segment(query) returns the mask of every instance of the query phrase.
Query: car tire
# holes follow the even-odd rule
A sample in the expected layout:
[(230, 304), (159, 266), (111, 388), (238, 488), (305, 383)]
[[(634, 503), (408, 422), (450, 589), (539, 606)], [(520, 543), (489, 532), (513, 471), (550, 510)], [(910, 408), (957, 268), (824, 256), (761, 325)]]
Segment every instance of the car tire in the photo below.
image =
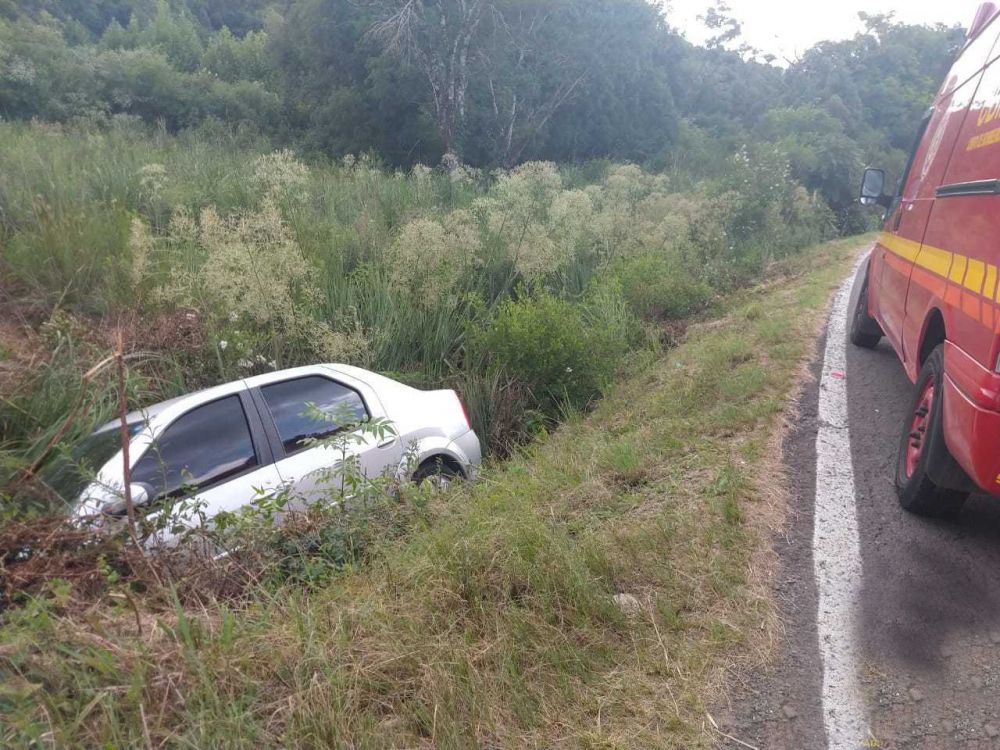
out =
[(416, 471), (413, 477), (414, 484), (431, 484), (438, 489), (446, 489), (457, 479), (461, 478), (462, 474), (440, 457), (435, 457), (425, 461)]
[(944, 440), (943, 417), (944, 345), (937, 347), (926, 360), (918, 377), (913, 400), (904, 420), (897, 462), (895, 485), (901, 506), (910, 513), (927, 517), (953, 519), (960, 513), (968, 493), (942, 487), (936, 484), (928, 472), (933, 471), (935, 462), (953, 462)]
[(879, 323), (869, 314), (868, 305), (868, 293), (869, 285), (868, 270), (866, 268), (861, 289), (858, 295), (853, 312), (850, 330), (850, 342), (856, 346), (871, 349), (879, 343), (883, 336), (883, 332)]

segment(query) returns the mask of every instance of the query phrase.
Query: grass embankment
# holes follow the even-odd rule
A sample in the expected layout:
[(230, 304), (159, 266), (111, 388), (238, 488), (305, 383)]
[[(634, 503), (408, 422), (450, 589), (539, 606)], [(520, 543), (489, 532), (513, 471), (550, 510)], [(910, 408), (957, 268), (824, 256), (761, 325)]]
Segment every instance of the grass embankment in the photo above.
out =
[[(762, 659), (774, 634), (774, 614), (767, 595), (766, 531), (780, 522), (783, 505), (775, 447), (832, 288), (849, 268), (858, 240), (824, 245), (774, 269), (769, 284), (728, 298), (714, 319), (691, 326), (683, 344), (621, 384), (587, 417), (576, 417), (516, 459), (487, 471), (481, 484), (458, 491), (433, 511), (432, 522), (380, 547), (367, 566), (314, 591), (291, 587), (259, 596), (238, 611), (218, 606), (199, 611), (146, 611), (142, 598), (116, 615), (97, 604), (86, 617), (62, 615), (58, 596), (12, 613), (0, 646), (0, 718), (4, 746), (25, 746), (38, 739), (57, 746), (298, 747), (552, 747), (695, 747), (711, 745), (703, 705), (719, 695), (726, 668)], [(612, 601), (617, 593), (630, 595), (624, 611)]]

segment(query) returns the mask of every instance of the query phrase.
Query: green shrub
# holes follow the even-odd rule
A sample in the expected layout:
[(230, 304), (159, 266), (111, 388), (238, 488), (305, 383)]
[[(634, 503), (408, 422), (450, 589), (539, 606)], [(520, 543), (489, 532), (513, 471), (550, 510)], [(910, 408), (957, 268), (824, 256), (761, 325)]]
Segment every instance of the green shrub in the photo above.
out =
[(539, 293), (533, 296), (503, 303), (491, 325), (476, 338), (479, 344), (505, 372), (530, 388), (540, 407), (552, 416), (564, 405), (582, 407), (601, 393), (611, 380), (620, 361), (628, 349), (628, 342), (613, 321), (604, 316), (588, 315), (584, 306), (559, 299), (547, 293)]
[(446, 384), (459, 392), (472, 426), (493, 455), (503, 458), (512, 454), (517, 447), (536, 435), (545, 425), (546, 417), (534, 409), (530, 393), (525, 385), (496, 367), (470, 367)]
[(616, 276), (620, 280), (622, 292), (633, 314), (648, 319), (676, 319), (690, 314), (707, 303), (712, 293), (708, 284), (697, 278), (678, 261), (656, 254), (649, 253), (625, 259), (617, 265)]

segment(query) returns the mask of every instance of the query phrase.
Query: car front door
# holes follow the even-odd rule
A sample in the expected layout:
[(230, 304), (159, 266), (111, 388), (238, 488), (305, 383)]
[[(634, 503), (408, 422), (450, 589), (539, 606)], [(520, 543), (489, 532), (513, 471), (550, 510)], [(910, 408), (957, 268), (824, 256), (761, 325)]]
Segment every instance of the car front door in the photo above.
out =
[(879, 277), (877, 293), (879, 318), (887, 338), (903, 359), (902, 336), (906, 301), (911, 272), (920, 248), (931, 202), (918, 200), (918, 189), (920, 182), (913, 170), (918, 151), (925, 151), (924, 137), (933, 113), (929, 113), (919, 125), (915, 146), (909, 157), (900, 180), (897, 196), (889, 210), (883, 232), (876, 246), (876, 258), (880, 260), (878, 271)]
[(275, 492), (282, 482), (273, 461), (271, 450), (252, 400), (244, 391), (196, 407), (179, 417), (161, 431), (149, 447), (132, 466), (131, 483), (143, 485), (151, 499), (151, 522), (162, 521), (163, 528), (154, 535), (151, 544), (170, 544), (176, 541), (183, 527), (191, 528), (210, 520), (222, 512), (235, 512), (261, 497)]
[(382, 417), (380, 405), (366, 402), (359, 391), (344, 383), (322, 375), (310, 375), (261, 386), (254, 395), (266, 423), (268, 415), (273, 421), (273, 442), (279, 476), (292, 487), (294, 507), (317, 502), (337, 501), (351, 491), (341, 466), (346, 462), (355, 462), (362, 477), (373, 478), (396, 470), (402, 458), (401, 442), (393, 435), (376, 436), (360, 429), (358, 425), (366, 419)]

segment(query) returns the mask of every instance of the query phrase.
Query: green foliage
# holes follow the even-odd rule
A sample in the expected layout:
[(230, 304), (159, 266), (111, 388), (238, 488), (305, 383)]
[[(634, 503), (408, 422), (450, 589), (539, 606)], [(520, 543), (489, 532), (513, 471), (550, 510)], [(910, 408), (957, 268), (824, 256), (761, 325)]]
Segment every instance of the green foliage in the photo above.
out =
[(707, 303), (712, 293), (708, 284), (698, 278), (678, 258), (670, 258), (661, 254), (645, 253), (635, 257), (624, 259), (617, 264), (615, 272), (621, 283), (622, 292), (635, 316), (647, 319), (678, 319), (689, 315)]
[(45, 14), (37, 22), (22, 14), (9, 22), (0, 17), (0, 114), (9, 119), (41, 118), (52, 121), (101, 117), (114, 114), (131, 114), (152, 122), (162, 121), (173, 130), (194, 126), (214, 116), (232, 123), (253, 123), (259, 130), (277, 131), (281, 99), (259, 82), (267, 67), (262, 61), (264, 38), (258, 33), (232, 44), (228, 30), (209, 37), (209, 52), (204, 51), (200, 30), (188, 14), (173, 12), (166, 0), (160, 0), (152, 17), (142, 24), (135, 15), (126, 29), (115, 21), (105, 30), (99, 44), (70, 44), (64, 27)]
[(271, 75), (270, 64), (267, 55), (267, 35), (263, 32), (252, 32), (241, 38), (237, 37), (226, 27), (210, 37), (202, 61), (203, 66), (211, 73), (226, 81), (234, 82), (241, 80), (264, 81)]
[(850, 40), (820, 43), (783, 69), (742, 41), (740, 23), (719, 7), (704, 16), (714, 36), (707, 48), (693, 47), (670, 29), (659, 9), (644, 0), (501, 0), (489, 4), (417, 3), (401, 16), (399, 0), (293, 0), (289, 2), (214, 0), (101, 0), (97, 2), (32, 0), (18, 5), (0, 5), (0, 115), (8, 119), (41, 118), (52, 122), (130, 114), (175, 131), (221, 122), (329, 157), (375, 152), (390, 165), (437, 163), (445, 151), (476, 167), (512, 166), (529, 160), (578, 161), (599, 158), (635, 161), (705, 177), (725, 175), (732, 155), (772, 143), (790, 164), (792, 175), (833, 209), (832, 226), (844, 234), (866, 228), (874, 219), (855, 204), (859, 170), (871, 162), (895, 170), (901, 166), (918, 121), (963, 39), (959, 29), (899, 24), (885, 16), (862, 15), (866, 30)]
[(609, 385), (619, 362), (628, 349), (628, 339), (622, 339), (622, 329), (606, 316), (588, 315), (586, 309), (543, 292), (501, 305), (491, 326), (480, 334), (477, 343), (503, 369), (528, 386), (547, 412), (554, 415), (562, 404), (583, 408)]
[[(409, 173), (387, 171), (370, 158), (307, 163), (288, 150), (272, 151), (261, 138), (216, 121), (176, 136), (119, 115), (103, 125), (82, 121), (67, 125), (0, 123), (0, 220), (6, 273), (27, 295), (48, 305), (59, 303), (75, 315), (138, 313), (143, 321), (139, 345), (163, 352), (188, 371), (190, 384), (207, 385), (272, 368), (333, 360), (418, 375), (427, 386), (450, 385), (470, 394), (477, 427), (503, 453), (532, 430), (539, 409), (552, 416), (560, 399), (581, 407), (612, 377), (625, 351), (646, 345), (640, 319), (684, 316), (718, 291), (747, 283), (775, 260), (830, 232), (823, 202), (788, 178), (786, 163), (774, 147), (726, 159), (713, 179), (698, 179), (683, 170), (655, 174), (634, 165), (598, 163), (570, 168), (535, 162), (492, 176), (466, 167), (450, 174), (418, 166)], [(518, 297), (529, 306), (538, 300), (576, 357), (583, 346), (608, 355), (595, 373), (592, 364), (563, 364), (560, 378), (546, 385), (543, 338), (517, 362), (469, 339), (494, 328), (494, 318), (508, 301)], [(179, 342), (168, 333), (189, 314), (189, 337)], [(580, 368), (577, 378), (566, 379), (565, 367)]]
[[(500, 2), (468, 27), (470, 54), (446, 87), (462, 100), (438, 102), (442, 30), (427, 23), (459, 6), (422, 4), (413, 46), (403, 49), (375, 25), (390, 20), (394, 2), (178, 0), (34, 1), (0, 5), (0, 236), (4, 278), (38, 302), (84, 316), (136, 313), (155, 323), (192, 306), (197, 331), (172, 361), (200, 385), (276, 366), (333, 359), (418, 375), (428, 384), (456, 384), (471, 395), (477, 426), (503, 450), (532, 430), (538, 408), (553, 415), (557, 403), (584, 405), (615, 374), (613, 365), (555, 364), (589, 346), (612, 362), (644, 341), (632, 319), (686, 316), (716, 293), (756, 279), (772, 262), (825, 237), (866, 227), (873, 218), (854, 203), (855, 181), (863, 165), (901, 165), (916, 120), (937, 84), (960, 35), (953, 29), (908, 26), (866, 16), (867, 30), (850, 41), (820, 44), (784, 70), (754, 60), (730, 18), (712, 16), (722, 35), (712, 49), (693, 48), (669, 30), (656, 10), (641, 0), (537, 3)], [(13, 454), (30, 450), (52, 425), (18, 423), (6, 434)], [(453, 164), (438, 172), (418, 165), (405, 174), (394, 167), (437, 162), (446, 148), (475, 167), (513, 166), (496, 172)], [(566, 167), (526, 158), (580, 159), (632, 158), (656, 169), (597, 160)], [(551, 328), (565, 351), (545, 352), (542, 336)], [(499, 353), (481, 345), (490, 335), (506, 342)]]
[(110, 305), (128, 303), (127, 244), (129, 216), (123, 209), (114, 206), (85, 213), (68, 211), (49, 205), (39, 196), (36, 226), (13, 236), (6, 245), (5, 254), (7, 261), (20, 270), (23, 280), (34, 288), (46, 291), (50, 301), (61, 299), (79, 303), (81, 309), (96, 313), (108, 311)]
[(152, 49), (161, 52), (174, 68), (184, 72), (193, 72), (200, 66), (203, 48), (196, 25), (188, 15), (183, 13), (175, 14), (167, 0), (157, 0), (155, 14), (149, 23), (136, 34), (136, 46)]
[[(174, 586), (156, 587), (144, 565), (130, 575), (151, 581), (149, 593), (138, 592), (107, 548), (78, 544), (73, 568), (4, 612), (5, 659), (0, 663), (0, 741), (6, 746), (136, 746), (181, 744), (194, 747), (396, 746), (474, 746), (495, 738), (510, 746), (702, 747), (717, 741), (705, 728), (705, 711), (718, 696), (718, 671), (735, 662), (757, 665), (777, 628), (766, 585), (752, 575), (760, 541), (752, 520), (761, 514), (775, 435), (833, 285), (847, 273), (859, 242), (815, 249), (773, 270), (771, 290), (744, 292), (721, 302), (723, 316), (713, 325), (698, 327), (672, 355), (620, 383), (592, 416), (575, 420), (508, 463), (487, 468), (483, 481), (440, 495), (418, 493), (369, 505), (370, 515), (340, 522), (336, 506), (288, 525), (246, 524), (248, 548), (187, 568)], [(99, 582), (89, 596), (79, 562), (89, 555)], [(618, 594), (630, 594), (638, 607), (615, 606)]]
[[(93, 341), (93, 330), (62, 310), (56, 309), (40, 327), (41, 342), (49, 352), (47, 365), (27, 374), (15, 390), (0, 397), (0, 511), (4, 510), (3, 487), (30, 466), (45, 458), (49, 449), (54, 447), (57, 456), (117, 413), (118, 389), (105, 348)], [(178, 395), (186, 390), (185, 378), (178, 362), (162, 356), (143, 354), (129, 357), (131, 368), (125, 384), (127, 398), (133, 403), (148, 404), (153, 399)], [(23, 497), (34, 509), (51, 510), (49, 496), (28, 492)]]

